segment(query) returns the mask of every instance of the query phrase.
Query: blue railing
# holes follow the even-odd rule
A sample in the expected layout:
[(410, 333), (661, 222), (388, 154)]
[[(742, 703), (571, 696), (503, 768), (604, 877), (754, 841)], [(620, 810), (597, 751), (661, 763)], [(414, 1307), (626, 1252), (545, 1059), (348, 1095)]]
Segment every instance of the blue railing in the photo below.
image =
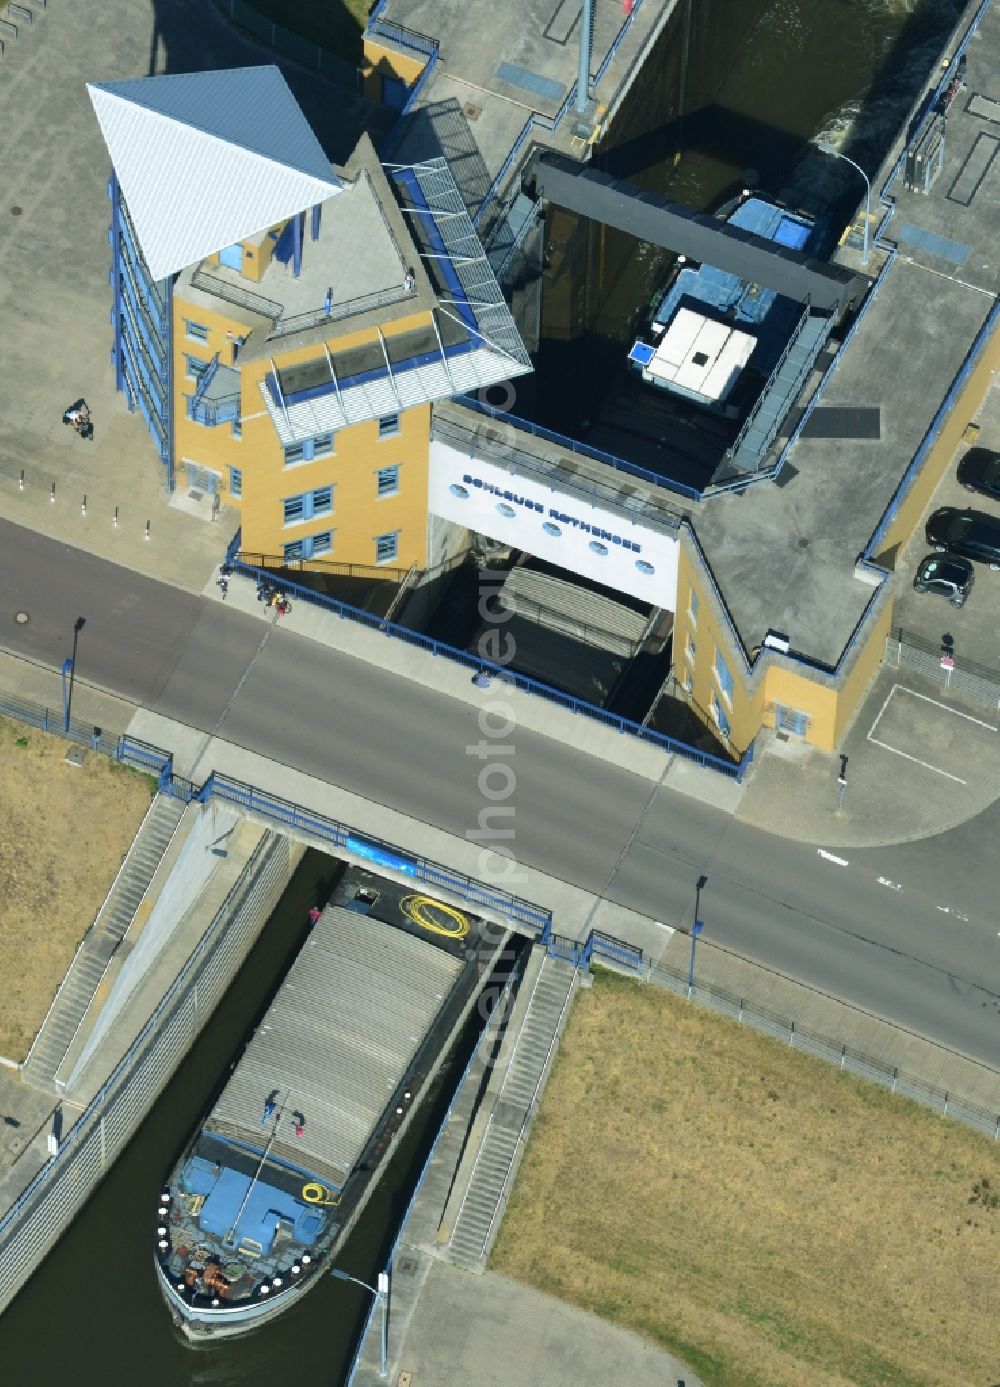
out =
[(561, 448), (582, 457), (593, 459), (617, 471), (623, 472), (656, 486), (697, 502), (702, 500), (702, 492), (602, 450), (578, 441), (513, 414), (509, 411), (496, 409), (484, 403), (472, 395), (460, 396), (459, 403), (495, 420), (508, 422), (516, 427), (518, 431), (552, 442)]
[(428, 58), (436, 57), (439, 46), (437, 40), (393, 21), (382, 19), (388, 0), (378, 0), (368, 20), (366, 32), (371, 35), (383, 38)]
[[(282, 590), (299, 600), (308, 602), (375, 630), (463, 665), (477, 674), (486, 673), (500, 683), (516, 687), (606, 726), (740, 782), (753, 758), (753, 743), (738, 761), (730, 761), (574, 697), (530, 677), (478, 658), (466, 652), (296, 583), (282, 581)], [(227, 562), (233, 570), (252, 578), (274, 583), (274, 574), (241, 562), (238, 551), (239, 531), (227, 550)]]

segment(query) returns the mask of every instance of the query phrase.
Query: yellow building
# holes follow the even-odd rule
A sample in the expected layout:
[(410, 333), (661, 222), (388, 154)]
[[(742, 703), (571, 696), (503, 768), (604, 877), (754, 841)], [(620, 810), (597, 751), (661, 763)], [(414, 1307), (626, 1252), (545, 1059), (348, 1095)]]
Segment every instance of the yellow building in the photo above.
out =
[(111, 155), (117, 376), (131, 408), (141, 408), (160, 451), (168, 492), (178, 485), (234, 506), (242, 517), (241, 551), (285, 562), (333, 562), (404, 570), (429, 564), (428, 467), (431, 401), (496, 383), (531, 367), (444, 159), (385, 171), (365, 136), (344, 168), (331, 167), (276, 67), (142, 79), (89, 89)]

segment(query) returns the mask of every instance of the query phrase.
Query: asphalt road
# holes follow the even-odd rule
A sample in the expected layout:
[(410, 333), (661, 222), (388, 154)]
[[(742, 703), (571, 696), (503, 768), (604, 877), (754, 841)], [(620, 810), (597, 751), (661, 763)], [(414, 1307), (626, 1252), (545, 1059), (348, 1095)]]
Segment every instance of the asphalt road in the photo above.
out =
[[(650, 783), (538, 734), (515, 730), (514, 850), (520, 861), (675, 926), (691, 921), (697, 877), (707, 875), (700, 913), (713, 940), (990, 1064), (1000, 1063), (1000, 943), (994, 906), (998, 876), (992, 864), (1000, 814), (995, 807), (962, 827), (919, 844), (850, 852), (835, 862), (808, 846), (763, 833), (691, 797), (660, 789), (650, 802)], [(289, 632), (0, 521), (0, 580), (4, 596), (0, 644), (57, 669), (72, 647), (72, 627), (80, 616), (77, 675), (145, 706), (461, 836), (476, 826), (484, 801), (477, 781), (483, 763), (465, 749), (480, 740), (475, 709)], [(21, 607), (32, 615), (29, 624), (17, 627), (12, 616)]]

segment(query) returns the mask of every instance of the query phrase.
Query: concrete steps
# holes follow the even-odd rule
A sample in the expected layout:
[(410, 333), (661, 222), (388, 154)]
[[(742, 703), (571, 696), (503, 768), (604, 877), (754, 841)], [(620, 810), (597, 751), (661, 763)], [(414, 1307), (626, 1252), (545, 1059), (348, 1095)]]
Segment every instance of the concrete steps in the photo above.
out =
[(77, 1033), (111, 959), (130, 926), (186, 808), (182, 802), (159, 794), (153, 801), (119, 873), (95, 921), (74, 958), (53, 1003), (37, 1035), (21, 1072), (25, 1080), (34, 1086), (54, 1090), (57, 1071)]
[(568, 1010), (568, 1002), (577, 983), (577, 972), (570, 964), (547, 957), (542, 965), (508, 1068), (478, 1153), (467, 1190), (448, 1247), (449, 1260), (469, 1270), (482, 1271), (498, 1229), (520, 1156), (523, 1136), (539, 1099), (555, 1047), (553, 1043)]

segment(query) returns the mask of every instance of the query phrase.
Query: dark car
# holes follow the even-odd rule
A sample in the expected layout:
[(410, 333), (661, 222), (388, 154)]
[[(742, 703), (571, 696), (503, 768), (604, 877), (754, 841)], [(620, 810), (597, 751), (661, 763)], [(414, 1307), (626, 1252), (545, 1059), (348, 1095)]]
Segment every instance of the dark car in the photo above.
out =
[(977, 447), (969, 450), (962, 459), (957, 470), (957, 476), (960, 483), (967, 490), (979, 493), (994, 499), (1000, 499), (1000, 454), (984, 448)]
[(923, 558), (917, 566), (913, 584), (915, 590), (944, 596), (956, 606), (964, 606), (974, 582), (974, 568), (968, 560), (948, 555), (931, 554)]
[(974, 561), (988, 564), (991, 569), (1000, 570), (1000, 519), (976, 510), (945, 507), (934, 512), (926, 523), (926, 542), (939, 552), (945, 551)]

